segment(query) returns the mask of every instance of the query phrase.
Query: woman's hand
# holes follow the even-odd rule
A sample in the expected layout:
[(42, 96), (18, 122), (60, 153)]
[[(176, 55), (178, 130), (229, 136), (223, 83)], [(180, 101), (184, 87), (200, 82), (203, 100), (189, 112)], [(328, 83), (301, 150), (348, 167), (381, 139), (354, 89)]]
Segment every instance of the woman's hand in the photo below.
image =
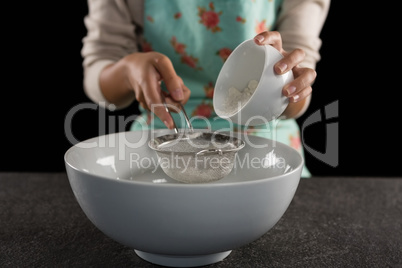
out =
[(161, 94), (161, 82), (164, 82), (169, 93), (165, 98), (167, 104), (173, 105), (177, 106), (177, 102), (184, 104), (188, 101), (191, 92), (184, 84), (181, 78), (177, 75), (169, 58), (161, 53), (153, 52), (135, 53), (126, 56), (116, 63), (108, 66), (102, 71), (101, 78), (101, 86), (103, 94), (108, 101), (115, 103), (130, 95), (134, 94), (136, 99), (143, 108), (151, 111), (162, 120), (168, 128), (173, 128), (173, 120), (162, 103)]
[(316, 73), (314, 69), (300, 67), (297, 65), (304, 60), (305, 54), (302, 49), (296, 49), (290, 52), (286, 52), (282, 47), (282, 39), (280, 33), (275, 31), (266, 31), (256, 35), (254, 39), (257, 45), (271, 45), (277, 49), (277, 50), (285, 57), (275, 64), (274, 69), (277, 74), (283, 74), (291, 70), (292, 70), (295, 79), (283, 87), (283, 94), (288, 97), (290, 103), (284, 113), (287, 118), (297, 115), (304, 107), (306, 99), (312, 92), (312, 88), (311, 86), (316, 77)]

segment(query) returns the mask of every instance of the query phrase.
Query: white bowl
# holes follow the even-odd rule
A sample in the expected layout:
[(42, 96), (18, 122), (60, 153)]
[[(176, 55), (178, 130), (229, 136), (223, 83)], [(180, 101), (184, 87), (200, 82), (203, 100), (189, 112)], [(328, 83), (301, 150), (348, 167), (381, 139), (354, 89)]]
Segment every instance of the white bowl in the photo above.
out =
[[(280, 76), (274, 72), (274, 65), (283, 57), (278, 50), (269, 45), (258, 45), (251, 39), (243, 42), (232, 52), (221, 69), (215, 85), (213, 100), (213, 104), (216, 114), (220, 117), (231, 120), (232, 122), (243, 125), (254, 126), (264, 124), (280, 116), (286, 108), (288, 104), (288, 99), (281, 93), (284, 86), (294, 79), (292, 70)], [(258, 81), (258, 86), (246, 103), (242, 106), (236, 102), (228, 106), (228, 99), (230, 98), (229, 89), (233, 87), (241, 91), (247, 87), (249, 82), (253, 80)]]
[(210, 264), (223, 260), (232, 250), (245, 245), (259, 238), (274, 226), (285, 212), (294, 195), (299, 183), (303, 162), (301, 155), (289, 146), (260, 137), (250, 136), (238, 136), (246, 142), (245, 147), (239, 151), (235, 166), (230, 174), (219, 181), (206, 184), (182, 184), (170, 178), (157, 165), (157, 155), (146, 145), (153, 135), (164, 135), (172, 132), (168, 130), (158, 132), (136, 131), (119, 133), (93, 138), (72, 146), (65, 154), (66, 169), (72, 190), (81, 208), (94, 225), (108, 236), (120, 243), (133, 248), (140, 257), (155, 264), (178, 267), (191, 267)]

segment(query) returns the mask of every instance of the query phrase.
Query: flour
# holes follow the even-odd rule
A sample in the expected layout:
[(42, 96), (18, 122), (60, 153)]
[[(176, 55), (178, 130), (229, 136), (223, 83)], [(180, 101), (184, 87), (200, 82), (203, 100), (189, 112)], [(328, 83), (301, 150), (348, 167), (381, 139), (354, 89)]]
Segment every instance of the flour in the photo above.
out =
[(254, 80), (250, 80), (247, 87), (245, 88), (241, 91), (234, 87), (230, 87), (228, 91), (227, 99), (224, 101), (223, 108), (223, 112), (228, 115), (231, 115), (235, 113), (246, 104), (253, 94), (258, 85), (258, 81)]

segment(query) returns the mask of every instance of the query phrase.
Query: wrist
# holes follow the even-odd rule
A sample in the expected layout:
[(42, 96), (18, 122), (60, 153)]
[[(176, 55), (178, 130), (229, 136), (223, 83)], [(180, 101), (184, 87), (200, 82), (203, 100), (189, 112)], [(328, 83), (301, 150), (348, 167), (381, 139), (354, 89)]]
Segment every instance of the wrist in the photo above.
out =
[(130, 85), (128, 75), (129, 71), (124, 59), (123, 59), (107, 66), (103, 69), (100, 75), (99, 82), (102, 93), (107, 101), (114, 104), (118, 107), (124, 107), (129, 105), (134, 99), (134, 93)]

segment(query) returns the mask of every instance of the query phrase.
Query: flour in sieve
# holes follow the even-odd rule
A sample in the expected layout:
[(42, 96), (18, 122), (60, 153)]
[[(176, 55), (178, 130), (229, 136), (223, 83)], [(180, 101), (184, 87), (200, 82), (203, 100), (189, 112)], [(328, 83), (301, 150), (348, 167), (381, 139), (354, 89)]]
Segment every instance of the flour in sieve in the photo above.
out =
[(247, 87), (241, 91), (234, 87), (230, 87), (228, 91), (228, 96), (223, 105), (223, 112), (228, 115), (232, 115), (238, 111), (239, 107), (241, 108), (246, 104), (253, 94), (258, 85), (258, 81), (254, 80), (250, 80)]

